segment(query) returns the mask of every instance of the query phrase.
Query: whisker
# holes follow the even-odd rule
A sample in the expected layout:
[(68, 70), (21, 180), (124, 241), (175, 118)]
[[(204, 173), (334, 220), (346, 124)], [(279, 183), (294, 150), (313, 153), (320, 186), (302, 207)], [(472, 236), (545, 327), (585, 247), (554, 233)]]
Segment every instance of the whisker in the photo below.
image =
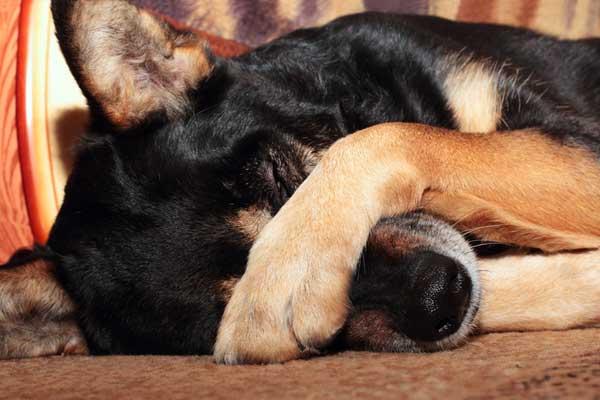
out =
[(455, 221), (451, 226), (454, 228), (460, 223), (471, 216), (477, 212), (477, 210), (474, 210), (473, 212), (467, 213)]
[(465, 234), (470, 234), (480, 230), (486, 229), (490, 228), (503, 227), (506, 225), (504, 224), (501, 223), (497, 224), (493, 224), (476, 227), (466, 231), (463, 231), (460, 233)]
[(471, 245), (469, 246), (473, 249), (480, 247), (494, 245), (502, 245), (505, 243), (495, 242), (488, 242), (486, 243), (480, 243), (475, 245)]

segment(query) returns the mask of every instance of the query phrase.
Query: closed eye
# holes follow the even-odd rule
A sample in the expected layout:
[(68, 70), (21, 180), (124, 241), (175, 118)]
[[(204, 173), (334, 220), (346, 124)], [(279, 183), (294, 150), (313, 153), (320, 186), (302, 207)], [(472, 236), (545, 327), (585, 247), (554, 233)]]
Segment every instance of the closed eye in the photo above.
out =
[(282, 167), (273, 162), (273, 174), (279, 196), (282, 202), (281, 206), (290, 198), (294, 191), (293, 187), (291, 187), (287, 180), (284, 177), (285, 171), (280, 170)]
[(267, 169), (266, 178), (268, 183), (270, 194), (270, 201), (272, 208), (272, 213), (275, 214), (290, 197), (293, 192), (293, 190), (285, 178), (285, 170), (283, 170), (283, 166), (275, 161), (272, 161), (268, 164)]

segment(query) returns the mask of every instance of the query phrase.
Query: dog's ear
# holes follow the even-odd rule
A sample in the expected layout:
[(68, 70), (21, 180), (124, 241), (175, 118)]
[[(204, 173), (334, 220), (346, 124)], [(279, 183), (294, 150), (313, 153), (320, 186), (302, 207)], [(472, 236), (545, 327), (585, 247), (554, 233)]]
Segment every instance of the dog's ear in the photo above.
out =
[(212, 67), (206, 43), (192, 33), (177, 30), (164, 21), (145, 11), (137, 8), (124, 0), (52, 0), (52, 10), (59, 42), (71, 70), (88, 101), (93, 116), (109, 121), (116, 129), (129, 129), (158, 114), (170, 118), (180, 116), (189, 106), (189, 92), (210, 74)]

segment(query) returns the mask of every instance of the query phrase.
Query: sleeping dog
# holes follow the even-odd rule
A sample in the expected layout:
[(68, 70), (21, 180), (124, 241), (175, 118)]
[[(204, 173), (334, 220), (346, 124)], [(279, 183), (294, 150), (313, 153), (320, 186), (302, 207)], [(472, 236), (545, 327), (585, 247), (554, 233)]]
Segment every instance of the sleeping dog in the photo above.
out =
[[(458, 23), (431, 17), (369, 13), (344, 17), (318, 28), (299, 30), (233, 60), (214, 57), (204, 41), (120, 0), (54, 0), (52, 9), (61, 49), (90, 106), (91, 122), (67, 185), (64, 202), (45, 246), (16, 253), (1, 273), (3, 356), (89, 351), (93, 354), (214, 354), (218, 362), (281, 362), (332, 347), (386, 351), (430, 351), (460, 344), (477, 323), (482, 331), (514, 329), (560, 329), (600, 322), (600, 226), (600, 39), (562, 41), (526, 30), (494, 25)], [(517, 255), (476, 259), (474, 241), (530, 249)], [(23, 265), (38, 259), (49, 260), (54, 270), (43, 271)], [(35, 289), (14, 290), (23, 279), (36, 281)], [(75, 317), (82, 336), (72, 326)]]

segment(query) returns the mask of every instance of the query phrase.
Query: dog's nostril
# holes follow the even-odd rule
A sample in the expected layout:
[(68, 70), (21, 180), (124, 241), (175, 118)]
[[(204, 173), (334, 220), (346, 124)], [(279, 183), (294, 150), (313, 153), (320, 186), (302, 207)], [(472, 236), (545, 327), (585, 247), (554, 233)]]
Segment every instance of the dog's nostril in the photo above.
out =
[(455, 318), (450, 318), (443, 321), (437, 325), (436, 329), (438, 334), (443, 336), (447, 336), (455, 331), (456, 331), (457, 321)]

